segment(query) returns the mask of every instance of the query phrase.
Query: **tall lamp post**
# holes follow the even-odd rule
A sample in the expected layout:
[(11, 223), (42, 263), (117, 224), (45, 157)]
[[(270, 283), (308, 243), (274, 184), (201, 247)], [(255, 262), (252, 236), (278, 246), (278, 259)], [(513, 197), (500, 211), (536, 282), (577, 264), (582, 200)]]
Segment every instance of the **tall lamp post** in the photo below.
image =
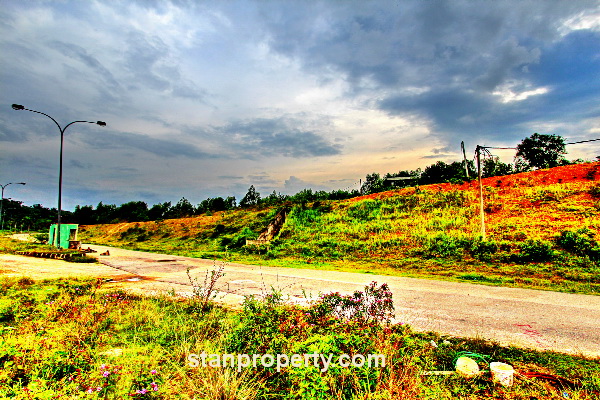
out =
[(63, 164), (63, 154), (64, 132), (70, 126), (76, 123), (85, 123), (96, 124), (100, 126), (106, 126), (106, 123), (102, 121), (93, 122), (80, 120), (73, 121), (62, 127), (60, 125), (53, 117), (45, 113), (25, 108), (23, 105), (16, 104), (12, 104), (12, 109), (19, 111), (28, 111), (44, 115), (52, 120), (60, 130), (60, 150), (59, 173), (58, 205), (57, 228), (55, 232), (54, 238), (56, 241), (56, 247), (60, 248), (60, 238), (61, 218), (62, 186)]
[(0, 185), (2, 189), (1, 192), (0, 211), (0, 230), (3, 230), (3, 209), (4, 195), (4, 191), (7, 186), (13, 184), (25, 185), (27, 183), (23, 182), (19, 182), (13, 183), (11, 182), (4, 185)]

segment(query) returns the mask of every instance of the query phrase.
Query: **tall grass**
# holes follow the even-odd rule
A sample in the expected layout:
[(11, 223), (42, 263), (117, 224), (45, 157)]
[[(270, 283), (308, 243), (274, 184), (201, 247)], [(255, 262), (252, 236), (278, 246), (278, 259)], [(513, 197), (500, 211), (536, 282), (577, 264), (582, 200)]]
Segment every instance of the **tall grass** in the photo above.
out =
[[(378, 318), (365, 318), (371, 307), (361, 308), (361, 299), (385, 299), (385, 287), (372, 286), (371, 295), (348, 298), (332, 293), (306, 308), (286, 305), (276, 293), (263, 299), (248, 298), (242, 310), (234, 312), (215, 306), (199, 309), (193, 299), (182, 299), (169, 296), (139, 297), (121, 291), (103, 289), (101, 282), (90, 280), (35, 281), (24, 279), (0, 279), (0, 397), (18, 399), (82, 398), (91, 399), (327, 399), (448, 399), (461, 398), (484, 399), (560, 398), (589, 399), (600, 394), (600, 364), (595, 360), (548, 352), (538, 352), (502, 347), (485, 341), (446, 337), (430, 333), (415, 333), (405, 324), (390, 325), (377, 323)], [(302, 354), (315, 352), (322, 354), (384, 354), (386, 367), (333, 367), (325, 371), (312, 365), (285, 367), (279, 371), (272, 367), (243, 368), (190, 366), (187, 358), (189, 353), (202, 354)], [(572, 387), (556, 387), (543, 380), (516, 379), (514, 387), (504, 388), (494, 384), (487, 372), (474, 379), (422, 375), (425, 371), (454, 370), (453, 360), (459, 352), (467, 350), (487, 355), (493, 360), (510, 363), (520, 372), (542, 372), (562, 377), (573, 383)]]

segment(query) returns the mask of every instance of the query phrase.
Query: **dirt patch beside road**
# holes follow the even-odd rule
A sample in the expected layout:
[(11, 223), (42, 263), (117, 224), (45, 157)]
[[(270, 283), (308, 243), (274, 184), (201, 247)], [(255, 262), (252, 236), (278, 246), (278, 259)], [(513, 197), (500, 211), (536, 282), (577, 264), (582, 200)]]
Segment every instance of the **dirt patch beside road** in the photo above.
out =
[(143, 277), (102, 264), (88, 263), (73, 263), (61, 260), (47, 259), (8, 254), (0, 254), (0, 277), (28, 277), (35, 280), (69, 278), (101, 278), (107, 281), (103, 286), (104, 288), (128, 290), (138, 294), (160, 294), (174, 291), (181, 295), (189, 295), (191, 291), (189, 286), (178, 284), (157, 281), (150, 277)]
[(94, 277), (113, 278), (117, 279), (126, 275), (132, 275), (121, 271), (101, 264), (81, 263), (72, 263), (61, 260), (38, 258), (8, 254), (0, 254), (0, 273), (4, 276), (16, 276), (20, 277), (25, 276), (34, 279), (73, 278), (82, 277)]

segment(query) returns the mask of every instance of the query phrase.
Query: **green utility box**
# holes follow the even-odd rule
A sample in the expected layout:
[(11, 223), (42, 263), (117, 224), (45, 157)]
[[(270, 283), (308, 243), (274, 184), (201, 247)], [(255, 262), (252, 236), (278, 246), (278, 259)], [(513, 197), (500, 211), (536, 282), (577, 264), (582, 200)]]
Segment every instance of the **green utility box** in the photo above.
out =
[(50, 225), (49, 235), (49, 239), (48, 244), (55, 245), (60, 248), (63, 249), (71, 248), (71, 242), (77, 242), (78, 224), (61, 224), (60, 226), (59, 243), (56, 242), (55, 233), (57, 229), (57, 224)]

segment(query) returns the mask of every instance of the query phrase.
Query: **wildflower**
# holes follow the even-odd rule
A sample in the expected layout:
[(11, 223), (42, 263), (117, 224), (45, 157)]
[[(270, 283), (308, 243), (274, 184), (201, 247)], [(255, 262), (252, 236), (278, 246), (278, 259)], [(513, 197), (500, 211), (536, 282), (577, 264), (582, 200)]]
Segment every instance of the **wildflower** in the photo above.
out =
[(151, 372), (150, 370), (151, 374), (156, 375), (157, 373), (157, 371), (156, 370), (152, 370)]
[(153, 382), (150, 384), (153, 391), (158, 391), (158, 385), (154, 382)]
[(106, 371), (102, 373), (103, 377), (108, 377), (111, 373), (108, 371)]
[(145, 394), (149, 391), (148, 390), (144, 388), (145, 389), (138, 390), (137, 389), (136, 394)]

